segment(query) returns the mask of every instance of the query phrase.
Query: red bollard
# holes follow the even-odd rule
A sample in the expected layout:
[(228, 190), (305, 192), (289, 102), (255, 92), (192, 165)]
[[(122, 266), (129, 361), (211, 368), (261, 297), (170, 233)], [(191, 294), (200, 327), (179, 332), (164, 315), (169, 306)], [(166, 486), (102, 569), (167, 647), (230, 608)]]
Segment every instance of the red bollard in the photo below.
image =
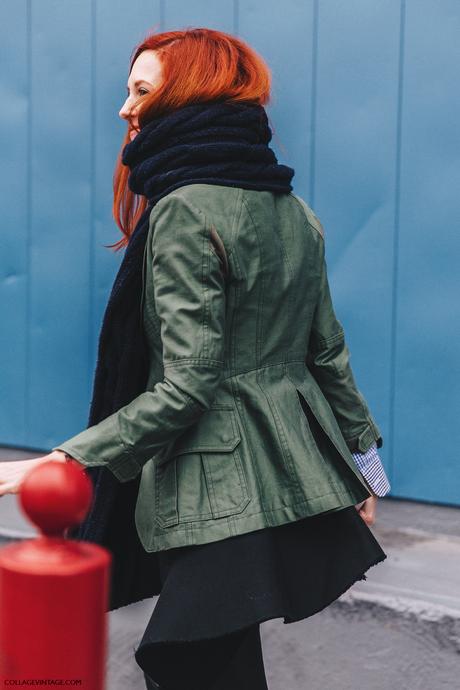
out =
[(42, 532), (38, 538), (8, 545), (0, 549), (0, 687), (17, 685), (20, 680), (35, 681), (34, 685), (60, 685), (87, 690), (104, 690), (108, 631), (107, 613), (109, 590), (109, 572), (112, 558), (110, 552), (96, 544), (66, 539), (65, 530), (78, 524), (83, 520), (90, 506), (93, 493), (92, 484), (81, 465), (74, 461), (63, 463), (49, 461), (31, 470), (24, 479), (19, 495), (21, 509)]

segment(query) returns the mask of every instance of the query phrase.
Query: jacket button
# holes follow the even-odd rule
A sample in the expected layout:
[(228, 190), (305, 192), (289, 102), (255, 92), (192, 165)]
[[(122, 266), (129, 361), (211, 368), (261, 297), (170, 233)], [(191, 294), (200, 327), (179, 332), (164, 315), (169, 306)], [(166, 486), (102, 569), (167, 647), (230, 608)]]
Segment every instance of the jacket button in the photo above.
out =
[(230, 439), (231, 438), (227, 435), (223, 435), (222, 437), (222, 441), (224, 442), (228, 442)]

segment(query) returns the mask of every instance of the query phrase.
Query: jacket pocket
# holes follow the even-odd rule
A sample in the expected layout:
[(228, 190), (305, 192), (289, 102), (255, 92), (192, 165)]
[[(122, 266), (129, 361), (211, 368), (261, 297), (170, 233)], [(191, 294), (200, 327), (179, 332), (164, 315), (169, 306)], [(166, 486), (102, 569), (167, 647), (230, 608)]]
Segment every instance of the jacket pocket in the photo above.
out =
[(249, 502), (250, 497), (242, 459), (238, 447), (241, 441), (241, 436), (238, 428), (234, 409), (228, 405), (219, 405), (209, 409), (192, 429), (186, 431), (175, 443), (168, 462), (155, 466), (155, 519), (162, 528), (185, 523), (226, 517), (242, 512)]

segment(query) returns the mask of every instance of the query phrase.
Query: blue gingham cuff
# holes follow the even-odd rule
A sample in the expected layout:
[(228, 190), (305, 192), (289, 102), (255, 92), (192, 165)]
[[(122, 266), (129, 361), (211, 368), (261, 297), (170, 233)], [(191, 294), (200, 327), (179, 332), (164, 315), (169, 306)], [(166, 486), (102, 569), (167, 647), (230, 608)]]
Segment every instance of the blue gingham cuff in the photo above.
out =
[(352, 452), (353, 458), (359, 470), (375, 494), (380, 497), (385, 496), (391, 490), (391, 486), (389, 482), (377, 450), (377, 446), (374, 442), (369, 449), (364, 453)]

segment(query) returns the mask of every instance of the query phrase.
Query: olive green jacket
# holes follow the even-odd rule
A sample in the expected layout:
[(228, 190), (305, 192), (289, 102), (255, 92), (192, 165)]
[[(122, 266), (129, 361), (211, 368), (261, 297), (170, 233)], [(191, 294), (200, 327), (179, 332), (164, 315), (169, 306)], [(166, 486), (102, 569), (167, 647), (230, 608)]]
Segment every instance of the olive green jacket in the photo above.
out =
[(178, 546), (205, 543), (357, 504), (371, 495), (350, 451), (366, 451), (374, 441), (381, 447), (381, 435), (353, 378), (343, 329), (335, 315), (328, 286), (323, 228), (311, 209), (296, 195), (204, 184), (188, 184), (166, 195), (152, 209), (144, 258), (142, 312), (152, 363), (146, 391), (106, 419), (56, 446), (87, 466), (106, 465), (122, 483), (142, 474), (135, 512), (136, 527), (145, 550), (158, 551)]

